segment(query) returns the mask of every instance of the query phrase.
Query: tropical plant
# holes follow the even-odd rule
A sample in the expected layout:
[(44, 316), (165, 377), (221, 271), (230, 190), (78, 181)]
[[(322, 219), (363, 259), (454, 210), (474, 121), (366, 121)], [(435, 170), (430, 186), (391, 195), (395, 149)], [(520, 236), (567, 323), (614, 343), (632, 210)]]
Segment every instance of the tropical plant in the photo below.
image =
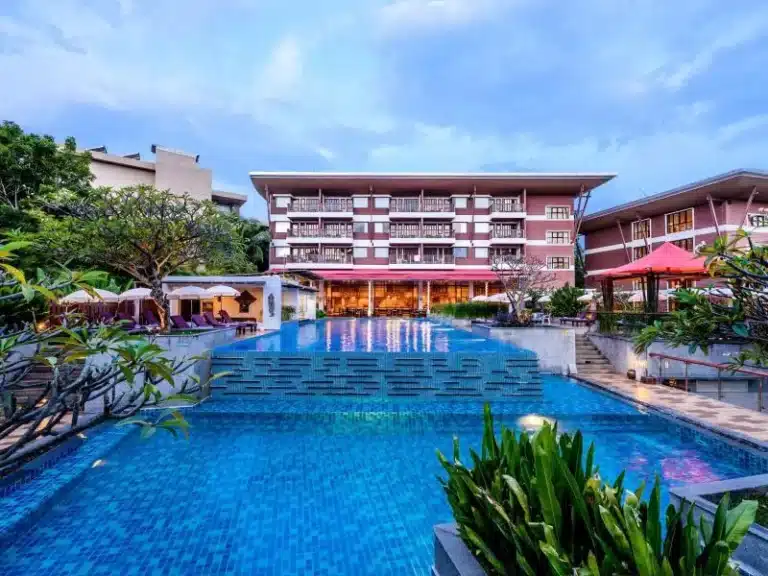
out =
[[(145, 406), (169, 400), (194, 400), (187, 394), (199, 392), (205, 386), (190, 369), (198, 361), (196, 357), (171, 359), (164, 348), (142, 336), (128, 334), (119, 324), (86, 326), (78, 315), (67, 314), (52, 321), (47, 315), (25, 323), (8, 323), (6, 317), (0, 320), (0, 470), (23, 459), (31, 446), (47, 440), (64, 438), (87, 429), (107, 417), (124, 418), (133, 416)], [(55, 302), (57, 290), (76, 287), (93, 292), (91, 282), (103, 279), (104, 274), (96, 272), (80, 273), (63, 270), (52, 276), (41, 271), (32, 282), (11, 264), (14, 251), (19, 245), (0, 246), (0, 284), (4, 291), (0, 299), (9, 308), (23, 308), (40, 295), (48, 302)], [(171, 415), (148, 425), (173, 432), (183, 428), (177, 416)], [(161, 388), (173, 390), (173, 394), (162, 394)]]
[(515, 317), (525, 309), (525, 301), (532, 290), (544, 290), (551, 286), (556, 278), (555, 273), (549, 270), (545, 261), (534, 256), (517, 257), (513, 256), (503, 256), (492, 259), (491, 268), (503, 286), (511, 307), (510, 313)]
[(322, 310), (317, 310), (316, 313), (316, 319), (322, 319), (327, 317), (327, 314)]
[(507, 307), (507, 303), (481, 302), (463, 302), (465, 303), (434, 305), (431, 309), (433, 313), (449, 316), (461, 319), (487, 318), (491, 318), (500, 312), (499, 311)]
[(167, 190), (158, 190), (145, 185), (114, 190), (106, 188), (92, 190), (86, 199), (63, 203), (51, 208), (60, 217), (47, 219), (37, 242), (44, 244), (51, 253), (60, 254), (63, 259), (70, 257), (128, 275), (139, 284), (150, 288), (152, 297), (158, 305), (161, 325), (166, 329), (171, 305), (162, 289), (163, 277), (186, 267), (194, 270), (201, 266), (222, 267), (225, 262), (237, 268), (248, 268), (243, 245), (231, 219), (219, 212), (211, 202), (200, 202), (186, 195), (178, 196)]
[(587, 304), (578, 300), (586, 293), (583, 289), (574, 287), (567, 283), (565, 285), (555, 290), (551, 293), (549, 305), (549, 312), (556, 317), (574, 317), (587, 308)]
[(282, 306), (281, 313), (281, 317), (282, 321), (288, 321), (293, 320), (296, 314), (296, 309), (294, 306), (290, 306), (286, 305), (287, 306)]
[(656, 322), (644, 330), (635, 340), (637, 351), (645, 350), (653, 341), (662, 341), (672, 346), (688, 346), (691, 353), (700, 348), (706, 352), (711, 344), (723, 341), (737, 341), (745, 345), (739, 355), (731, 357), (731, 362), (735, 365), (768, 366), (768, 247), (755, 244), (749, 234), (740, 229), (732, 238), (724, 235), (715, 239), (712, 245), (701, 247), (699, 253), (705, 256), (709, 272), (724, 288), (732, 291), (733, 298), (715, 298), (696, 289), (675, 291), (678, 309), (664, 319)]
[(268, 225), (255, 219), (239, 219), (237, 227), (238, 232), (242, 238), (246, 259), (251, 263), (257, 266), (259, 271), (267, 270), (269, 266), (269, 250), (271, 239), (270, 229)]
[(671, 505), (666, 510), (665, 532), (662, 527), (660, 482), (657, 478), (647, 502), (642, 500), (644, 484), (633, 492), (624, 490), (624, 472), (610, 485), (602, 482), (594, 462), (594, 445), (590, 445), (585, 454), (581, 432), (558, 435), (557, 427), (546, 423), (532, 436), (502, 427), (500, 444), (496, 438), (490, 408), (486, 404), (481, 453), (470, 450), (471, 469), (463, 464), (459, 442), (455, 438), (452, 462), (438, 452), (438, 458), (449, 477), (440, 480), (454, 514), (461, 537), (487, 573), (508, 575), (575, 574), (586, 576), (637, 574), (644, 576), (693, 576), (736, 574), (728, 560), (754, 520), (757, 502), (745, 501), (729, 512), (727, 496), (721, 501), (712, 527), (703, 520), (696, 525), (691, 507), (686, 515)]

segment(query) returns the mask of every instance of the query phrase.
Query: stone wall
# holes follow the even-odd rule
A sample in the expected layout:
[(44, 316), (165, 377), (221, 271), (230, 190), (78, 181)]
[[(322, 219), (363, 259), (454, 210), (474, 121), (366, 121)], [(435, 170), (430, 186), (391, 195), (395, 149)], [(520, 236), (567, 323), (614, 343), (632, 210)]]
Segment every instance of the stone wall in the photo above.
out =
[[(635, 354), (633, 339), (624, 336), (594, 333), (590, 333), (588, 337), (619, 373), (625, 373), (630, 369), (636, 370), (638, 376), (648, 375), (658, 377), (660, 361), (663, 378), (673, 377), (678, 378), (684, 377), (684, 363), (648, 357), (648, 352), (652, 352), (721, 364), (727, 364), (739, 353), (741, 346), (733, 344), (719, 344), (711, 346), (708, 355), (698, 349), (695, 353), (690, 353), (687, 347), (670, 347), (660, 342), (653, 343), (645, 353)], [(714, 379), (718, 378), (716, 369), (704, 366), (689, 365), (688, 374), (689, 379)], [(733, 375), (724, 370), (723, 377), (731, 379), (739, 378), (738, 374)]]
[(473, 332), (479, 335), (511, 343), (518, 347), (532, 351), (538, 356), (540, 371), (558, 374), (576, 373), (576, 354), (575, 350), (576, 336), (576, 330), (569, 327), (553, 326), (542, 326), (511, 328), (492, 327), (479, 324), (475, 324), (471, 327)]

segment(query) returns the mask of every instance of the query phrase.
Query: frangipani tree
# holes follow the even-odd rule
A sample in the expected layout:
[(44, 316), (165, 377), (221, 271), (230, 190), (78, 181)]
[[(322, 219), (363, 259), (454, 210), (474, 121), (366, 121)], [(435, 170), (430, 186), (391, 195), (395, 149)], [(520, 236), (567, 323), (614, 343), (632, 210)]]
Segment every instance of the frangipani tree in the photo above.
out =
[(502, 256), (493, 258), (491, 264), (492, 269), (504, 287), (511, 306), (513, 315), (519, 318), (520, 313), (525, 307), (525, 301), (528, 294), (534, 291), (543, 291), (550, 287), (556, 278), (554, 273), (548, 269), (545, 261), (534, 256), (517, 257), (513, 256)]

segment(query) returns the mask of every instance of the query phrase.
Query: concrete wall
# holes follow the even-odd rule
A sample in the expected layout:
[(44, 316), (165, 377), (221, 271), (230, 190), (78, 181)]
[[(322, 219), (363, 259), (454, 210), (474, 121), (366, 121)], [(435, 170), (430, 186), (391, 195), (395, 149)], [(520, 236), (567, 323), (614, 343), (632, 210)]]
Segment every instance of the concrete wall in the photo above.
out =
[[(610, 362), (615, 369), (622, 374), (631, 369), (635, 369), (638, 376), (647, 375), (658, 377), (660, 360), (656, 358), (650, 358), (647, 353), (638, 354), (634, 353), (634, 342), (629, 338), (621, 336), (591, 333), (587, 336), (592, 342)], [(651, 345), (648, 351), (716, 363), (727, 363), (740, 352), (741, 346), (729, 344), (720, 344), (711, 346), (708, 355), (699, 350), (692, 355), (686, 347), (669, 347), (662, 343), (658, 342)], [(717, 369), (702, 366), (690, 365), (688, 371), (688, 377), (692, 379), (717, 379)], [(684, 363), (674, 361), (662, 360), (662, 376), (680, 378), (684, 377)], [(724, 371), (722, 377), (731, 379), (740, 377)]]
[(573, 328), (554, 326), (515, 328), (500, 328), (477, 325), (472, 326), (472, 332), (479, 335), (511, 343), (521, 348), (533, 351), (538, 356), (540, 369), (544, 372), (560, 374), (576, 373), (576, 354), (575, 350), (576, 332)]
[(96, 160), (96, 156), (94, 153), (94, 159), (91, 163), (91, 173), (94, 175), (93, 186), (97, 187), (102, 186), (108, 186), (116, 189), (140, 185), (154, 185), (155, 177), (154, 171), (137, 168), (130, 166), (126, 166), (105, 162), (100, 162)]
[(201, 168), (197, 163), (194, 156), (169, 151), (158, 147), (156, 151), (156, 167), (155, 186), (159, 189), (170, 189), (174, 194), (181, 195), (185, 193), (198, 200), (211, 200), (212, 194), (212, 174), (209, 169)]
[(281, 310), (283, 305), (282, 294), (282, 284), (279, 276), (267, 276), (263, 288), (262, 311), (262, 328), (269, 330), (279, 330), (281, 325)]

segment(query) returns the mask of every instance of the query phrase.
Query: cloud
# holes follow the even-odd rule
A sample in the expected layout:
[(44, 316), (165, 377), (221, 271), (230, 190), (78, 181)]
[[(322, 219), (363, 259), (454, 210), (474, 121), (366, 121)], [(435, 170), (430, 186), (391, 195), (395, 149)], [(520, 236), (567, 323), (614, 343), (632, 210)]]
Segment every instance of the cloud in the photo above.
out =
[(382, 31), (386, 34), (398, 34), (414, 31), (422, 31), (460, 26), (475, 21), (483, 19), (491, 15), (495, 8), (499, 7), (501, 0), (393, 0), (379, 9), (378, 14), (378, 20)]
[(272, 52), (259, 81), (259, 86), (263, 92), (263, 96), (268, 99), (283, 100), (291, 100), (297, 96), (296, 92), (302, 80), (302, 70), (303, 66), (301, 49), (297, 40), (290, 35), (280, 40)]

